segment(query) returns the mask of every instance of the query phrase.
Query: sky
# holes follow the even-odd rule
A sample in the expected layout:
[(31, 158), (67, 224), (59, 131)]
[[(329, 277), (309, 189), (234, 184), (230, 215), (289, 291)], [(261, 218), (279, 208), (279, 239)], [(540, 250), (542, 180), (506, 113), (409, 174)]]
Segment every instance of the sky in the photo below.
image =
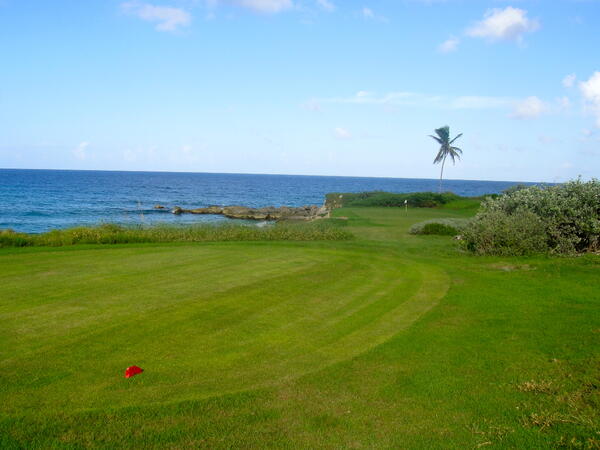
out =
[(419, 178), (437, 178), (440, 168), (432, 164), (439, 146), (428, 136), (437, 128), (449, 124), (452, 135), (464, 133), (456, 143), (464, 151), (462, 160), (446, 168), (446, 178), (463, 179), (561, 182), (580, 176), (587, 178), (600, 176), (600, 0), (43, 0), (0, 0), (0, 168), (25, 168), (256, 173)]

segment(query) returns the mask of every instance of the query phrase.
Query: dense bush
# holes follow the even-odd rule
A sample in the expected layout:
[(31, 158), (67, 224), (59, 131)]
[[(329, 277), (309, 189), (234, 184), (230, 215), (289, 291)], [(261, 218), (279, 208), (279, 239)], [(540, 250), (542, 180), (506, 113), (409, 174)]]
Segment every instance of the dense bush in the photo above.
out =
[(467, 219), (434, 219), (414, 224), (409, 231), (412, 234), (434, 235), (455, 236), (461, 233), (467, 225), (468, 221)]
[(587, 182), (578, 180), (555, 186), (536, 186), (517, 190), (503, 195), (495, 199), (489, 199), (484, 202), (481, 209), (464, 233), (464, 242), (469, 249), (475, 252), (485, 254), (522, 254), (540, 252), (563, 254), (596, 250), (600, 249), (600, 181), (594, 180)]
[(353, 236), (334, 223), (327, 220), (308, 223), (280, 223), (263, 227), (236, 224), (177, 226), (167, 225), (126, 227), (112, 224), (88, 227), (79, 227), (61, 230), (53, 230), (47, 233), (35, 234), (18, 233), (10, 230), (0, 231), (0, 247), (51, 246), (60, 246), (80, 244), (113, 244), (167, 242), (243, 241), (307, 241), (330, 240), (347, 240)]
[(544, 222), (535, 214), (527, 210), (518, 210), (516, 214), (508, 215), (501, 211), (496, 210), (478, 214), (470, 224), (463, 232), (462, 238), (468, 249), (479, 254), (487, 254), (511, 256), (517, 256), (538, 253), (544, 253), (548, 251), (546, 228)]
[(451, 192), (443, 193), (424, 192), (410, 193), (392, 193), (377, 191), (372, 192), (352, 193), (336, 193), (328, 194), (326, 202), (329, 206), (336, 207), (370, 206), (389, 207), (403, 207), (406, 199), (408, 205), (412, 207), (438, 207), (455, 200), (463, 198)]

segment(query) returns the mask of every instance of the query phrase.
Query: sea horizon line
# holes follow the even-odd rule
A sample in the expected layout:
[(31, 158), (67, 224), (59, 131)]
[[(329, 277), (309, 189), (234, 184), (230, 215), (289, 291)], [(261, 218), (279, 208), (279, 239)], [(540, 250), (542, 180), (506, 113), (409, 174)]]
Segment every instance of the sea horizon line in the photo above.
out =
[[(185, 171), (159, 170), (134, 170), (112, 169), (67, 169), (45, 168), (22, 168), (0, 167), (0, 171), (23, 171), (84, 172), (128, 173), (151, 173), (174, 174), (224, 175), (261, 176), (301, 177), (340, 178), (345, 178), (403, 180), (439, 181), (439, 178), (405, 177), (377, 176), (351, 175), (327, 175), (305, 174), (264, 173), (238, 172), (207, 172)], [(540, 181), (487, 179), (474, 179), (444, 178), (444, 182), (452, 181), (459, 182), (463, 181), (476, 182), (522, 183), (533, 184), (544, 184), (551, 185), (563, 183), (556, 181)]]

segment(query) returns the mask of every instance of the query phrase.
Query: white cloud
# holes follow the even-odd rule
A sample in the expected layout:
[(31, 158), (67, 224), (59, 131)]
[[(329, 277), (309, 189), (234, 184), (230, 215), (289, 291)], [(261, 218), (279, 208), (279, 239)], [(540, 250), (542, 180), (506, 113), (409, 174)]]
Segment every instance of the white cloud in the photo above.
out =
[(576, 79), (576, 75), (574, 74), (570, 74), (566, 76), (565, 77), (562, 81), (563, 86), (567, 88), (570, 88), (574, 86)]
[(460, 42), (460, 41), (457, 37), (452, 36), (441, 44), (439, 45), (438, 50), (439, 52), (444, 53), (450, 53), (456, 51)]
[(470, 110), (493, 109), (498, 109), (507, 107), (514, 102), (514, 100), (506, 97), (478, 96), (460, 96), (449, 100), (446, 100), (452, 109)]
[(412, 103), (420, 95), (410, 92), (393, 92), (380, 96), (376, 95), (376, 94), (364, 91), (360, 91), (353, 97), (342, 99), (342, 102), (369, 104), (401, 104)]
[(334, 11), (336, 7), (335, 6), (331, 1), (327, 0), (316, 0), (316, 3), (322, 8), (327, 11)]
[(513, 104), (516, 100), (505, 97), (475, 96), (458, 96), (454, 97), (440, 96), (410, 92), (393, 92), (382, 95), (377, 95), (373, 93), (365, 91), (359, 91), (355, 95), (348, 97), (339, 97), (316, 99), (310, 100), (319, 104), (343, 104), (366, 105), (399, 106), (429, 107), (439, 109), (473, 110), (506, 108)]
[(596, 118), (596, 124), (600, 129), (600, 72), (596, 71), (587, 81), (580, 82), (579, 85), (580, 90), (586, 102), (586, 106)]
[(320, 103), (358, 104), (403, 104), (416, 96), (417, 94), (406, 92), (393, 92), (382, 96), (378, 96), (372, 93), (365, 91), (358, 91), (355, 95), (348, 97), (339, 97), (319, 99)]
[(295, 4), (290, 0), (231, 0), (230, 2), (236, 5), (255, 11), (255, 12), (271, 14), (278, 13), (292, 8)]
[(381, 15), (375, 13), (371, 8), (367, 7), (363, 7), (360, 13), (362, 17), (368, 20), (373, 20), (383, 22), (388, 22), (387, 18)]
[(180, 8), (154, 5), (137, 1), (129, 1), (121, 4), (121, 9), (126, 13), (137, 17), (142, 20), (156, 24), (156, 30), (161, 31), (175, 31), (180, 27), (190, 26), (191, 21), (191, 17), (190, 13)]
[(580, 82), (579, 87), (586, 100), (600, 106), (600, 72), (596, 72), (586, 81)]
[(80, 160), (85, 160), (87, 156), (86, 150), (89, 145), (91, 145), (86, 141), (82, 141), (72, 152), (74, 156), (74, 157)]
[(533, 32), (539, 29), (541, 24), (536, 20), (532, 20), (527, 17), (527, 11), (509, 6), (504, 9), (500, 9), (496, 8), (489, 10), (485, 13), (484, 18), (466, 31), (467, 36), (488, 39), (492, 41), (498, 41), (502, 40), (511, 41), (521, 41), (525, 33)]
[(352, 137), (352, 135), (350, 131), (346, 129), (341, 127), (338, 127), (334, 129), (334, 133), (337, 138), (342, 139), (348, 139)]
[(510, 117), (517, 119), (531, 119), (538, 118), (548, 110), (548, 107), (545, 102), (544, 102), (535, 96), (530, 96), (516, 104), (514, 109)]

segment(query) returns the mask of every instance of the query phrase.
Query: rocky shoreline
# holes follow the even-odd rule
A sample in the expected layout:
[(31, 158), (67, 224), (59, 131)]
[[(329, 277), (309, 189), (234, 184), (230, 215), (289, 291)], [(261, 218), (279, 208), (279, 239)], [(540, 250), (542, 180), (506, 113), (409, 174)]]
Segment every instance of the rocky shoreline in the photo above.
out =
[[(253, 220), (292, 221), (308, 221), (330, 217), (330, 209), (326, 206), (309, 205), (300, 207), (272, 207), (253, 208), (242, 206), (211, 206), (202, 208), (190, 209), (185, 209), (175, 205), (171, 211), (175, 215), (185, 214), (205, 214), (222, 215), (228, 218), (235, 219)], [(155, 205), (155, 209), (168, 211), (167, 208), (161, 205)]]

